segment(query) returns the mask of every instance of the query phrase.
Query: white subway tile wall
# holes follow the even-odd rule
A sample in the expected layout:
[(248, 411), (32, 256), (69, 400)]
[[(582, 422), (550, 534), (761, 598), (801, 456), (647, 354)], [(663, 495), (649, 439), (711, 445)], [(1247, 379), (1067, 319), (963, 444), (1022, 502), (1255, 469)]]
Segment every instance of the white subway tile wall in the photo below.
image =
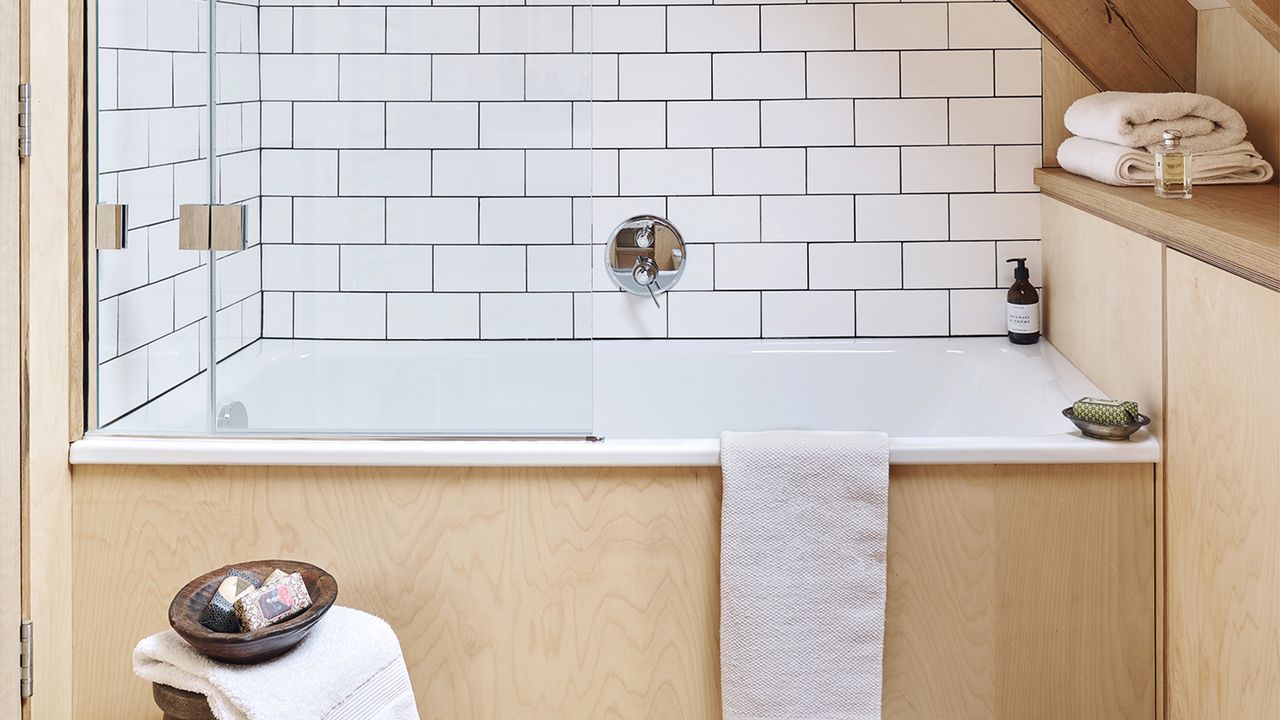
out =
[[(230, 0), (219, 3), (219, 202), (244, 202), (251, 208), (251, 247), (219, 261), (219, 304), (239, 309), (239, 337), (428, 339), (615, 337), (828, 337), (999, 333), (1006, 255), (1038, 256), (1038, 204), (1030, 174), (1040, 158), (1040, 36), (1007, 2), (633, 2), (589, 7), (570, 0), (491, 2), (480, 0)], [(113, 402), (126, 410), (197, 364), (169, 363), (150, 372), (136, 370), (136, 350), (208, 318), (175, 297), (208, 269), (172, 247), (175, 204), (200, 195), (202, 140), (201, 4), (195, 0), (101, 0), (100, 195), (130, 203), (131, 249), (102, 255), (102, 345), (120, 377), (148, 378), (158, 386)], [(615, 224), (641, 211), (670, 216), (691, 244), (686, 278), (656, 309), (651, 300), (616, 293), (600, 268), (604, 243)], [(165, 293), (175, 296), (163, 316), (132, 317)]]
[[(99, 0), (97, 202), (128, 205), (126, 249), (99, 251), (97, 258), (99, 396), (98, 421), (104, 425), (198, 375), (209, 363), (210, 253), (178, 249), (178, 207), (187, 203), (242, 205), (246, 208), (246, 249), (216, 254), (215, 319), (216, 354), (223, 359), (262, 337), (261, 170), (262, 105), (259, 83), (260, 18), (256, 0), (218, 0), (215, 38), (218, 63), (215, 118), (209, 120), (209, 5), (202, 0)], [(273, 133), (292, 126), (292, 119), (279, 114), (286, 104), (269, 116)], [(276, 24), (261, 38), (278, 44), (288, 31)], [(211, 125), (214, 129), (217, 161), (212, 182), (209, 165)], [(321, 131), (328, 125), (309, 125), (310, 130)]]

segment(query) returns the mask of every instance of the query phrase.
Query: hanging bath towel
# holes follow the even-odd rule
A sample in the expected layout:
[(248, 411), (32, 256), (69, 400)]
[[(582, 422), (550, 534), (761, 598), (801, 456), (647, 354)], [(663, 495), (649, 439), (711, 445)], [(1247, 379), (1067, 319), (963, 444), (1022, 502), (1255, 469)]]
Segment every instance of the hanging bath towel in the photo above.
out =
[(889, 449), (884, 433), (804, 432), (724, 433), (721, 440), (723, 489), (721, 580), (721, 675), (724, 720), (876, 720), (880, 718), (884, 629)]

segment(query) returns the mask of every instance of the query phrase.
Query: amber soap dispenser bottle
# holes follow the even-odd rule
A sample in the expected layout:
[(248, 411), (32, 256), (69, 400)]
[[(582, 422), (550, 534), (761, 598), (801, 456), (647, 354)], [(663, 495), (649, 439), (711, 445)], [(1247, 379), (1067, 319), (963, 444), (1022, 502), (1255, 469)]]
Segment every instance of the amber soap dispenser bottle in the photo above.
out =
[(1008, 338), (1011, 343), (1023, 345), (1036, 344), (1040, 338), (1040, 313), (1038, 292), (1029, 280), (1029, 271), (1026, 265), (1026, 258), (1010, 258), (1006, 262), (1017, 262), (1014, 272), (1015, 281), (1007, 292), (1007, 322)]

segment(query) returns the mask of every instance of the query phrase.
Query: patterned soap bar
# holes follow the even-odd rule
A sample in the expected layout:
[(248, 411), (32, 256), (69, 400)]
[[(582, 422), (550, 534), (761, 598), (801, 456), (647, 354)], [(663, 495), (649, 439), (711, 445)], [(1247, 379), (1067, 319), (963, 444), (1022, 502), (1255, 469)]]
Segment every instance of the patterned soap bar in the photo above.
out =
[(1118, 426), (1119, 425), (1128, 425), (1136, 421), (1139, 413), (1138, 403), (1131, 401), (1119, 401), (1086, 397), (1074, 402), (1072, 411), (1075, 418), (1098, 424)]
[(261, 586), (263, 588), (267, 588), (279, 583), (281, 581), (288, 576), (288, 575), (278, 568), (272, 571), (263, 582)]
[(239, 632), (242, 626), (234, 610), (234, 603), (240, 598), (256, 589), (253, 578), (248, 574), (232, 569), (220, 584), (209, 604), (202, 612), (199, 622), (205, 627), (216, 632)]
[(296, 615), (311, 606), (312, 602), (301, 575), (297, 573), (287, 575), (274, 585), (264, 586), (245, 595), (235, 602), (234, 608), (244, 631), (251, 631), (260, 629), (287, 619)]

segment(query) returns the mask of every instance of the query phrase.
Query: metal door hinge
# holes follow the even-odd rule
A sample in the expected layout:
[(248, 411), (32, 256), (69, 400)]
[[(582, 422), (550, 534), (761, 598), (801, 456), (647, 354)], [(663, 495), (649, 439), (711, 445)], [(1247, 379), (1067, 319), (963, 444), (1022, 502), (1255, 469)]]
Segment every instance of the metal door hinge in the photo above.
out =
[(19, 104), (18, 127), (19, 136), (18, 141), (19, 156), (24, 158), (32, 156), (32, 92), (30, 83), (21, 83), (18, 88), (18, 100)]
[(20, 694), (22, 699), (32, 698), (33, 690), (33, 680), (32, 621), (24, 620), (20, 626)]

